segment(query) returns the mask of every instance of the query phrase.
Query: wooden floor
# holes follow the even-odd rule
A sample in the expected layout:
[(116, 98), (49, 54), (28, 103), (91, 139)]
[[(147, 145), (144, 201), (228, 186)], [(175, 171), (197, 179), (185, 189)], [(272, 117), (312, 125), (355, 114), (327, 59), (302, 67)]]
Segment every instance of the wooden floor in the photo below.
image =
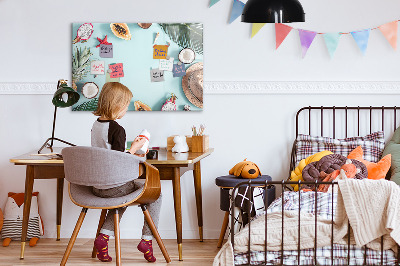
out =
[[(219, 250), (216, 248), (217, 244), (217, 240), (204, 240), (204, 242), (199, 242), (199, 240), (183, 240), (183, 261), (178, 261), (178, 252), (176, 240), (163, 240), (172, 261), (169, 265), (166, 263), (156, 242), (153, 243), (154, 250), (157, 260), (155, 264), (150, 264), (143, 258), (143, 254), (136, 249), (136, 247), (140, 240), (121, 240), (122, 254), (122, 265), (167, 265), (171, 266), (176, 265), (212, 265), (213, 259)], [(59, 265), (68, 243), (69, 239), (63, 239), (59, 242), (54, 239), (40, 239), (36, 247), (26, 247), (24, 260), (19, 260), (20, 248), (20, 242), (12, 241), (9, 247), (4, 247), (0, 246), (0, 265)], [(100, 262), (99, 260), (91, 258), (91, 253), (93, 245), (93, 240), (89, 239), (77, 239), (70, 255), (67, 265), (115, 265), (114, 259), (114, 246), (113, 239), (110, 240), (109, 254), (113, 257), (113, 262), (109, 263)]]

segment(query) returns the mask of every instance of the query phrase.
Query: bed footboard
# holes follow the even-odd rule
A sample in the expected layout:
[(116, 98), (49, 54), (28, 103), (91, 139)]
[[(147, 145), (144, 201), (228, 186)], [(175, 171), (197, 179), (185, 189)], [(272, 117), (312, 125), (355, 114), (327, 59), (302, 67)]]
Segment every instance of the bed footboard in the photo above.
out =
[[(248, 229), (248, 235), (247, 252), (242, 252), (240, 256), (244, 256), (246, 263), (239, 263), (239, 265), (335, 265), (400, 265), (400, 251), (395, 257), (392, 251), (384, 251), (383, 238), (381, 236), (380, 251), (371, 251), (365, 246), (358, 248), (359, 254), (363, 254), (363, 261), (360, 262), (359, 255), (356, 264), (352, 264), (351, 253), (355, 254), (354, 247), (350, 242), (350, 224), (348, 224), (348, 229), (346, 239), (346, 245), (341, 247), (346, 249), (339, 257), (334, 241), (334, 212), (335, 208), (334, 204), (336, 195), (334, 192), (338, 187), (337, 181), (327, 182), (277, 181), (254, 181), (250, 180), (239, 184), (232, 191), (233, 196), (238, 188), (245, 186), (261, 188), (265, 190), (266, 198), (268, 198), (268, 187), (274, 184), (277, 188), (280, 186), (282, 190), (281, 197), (276, 199), (274, 202), (281, 201), (281, 207), (280, 211), (282, 212), (281, 227), (280, 250), (274, 252), (279, 254), (279, 259), (267, 259), (271, 257), (268, 248), (268, 215), (272, 215), (267, 210), (267, 202), (265, 202), (265, 212), (264, 216), (265, 223), (263, 227), (265, 241), (263, 251), (258, 250), (257, 255), (263, 254), (263, 261), (254, 259), (252, 255), (254, 251), (251, 247), (252, 245), (252, 236), (251, 231), (253, 220), (250, 218), (247, 225)], [(298, 223), (297, 250), (291, 249), (292, 259), (290, 262), (286, 261), (285, 256), (285, 241), (284, 243), (285, 223), (284, 217), (285, 209), (285, 191), (289, 193), (285, 185), (293, 185), (291, 184), (304, 185), (313, 185), (313, 190), (309, 192), (312, 198), (310, 203), (310, 195), (307, 204), (313, 204), (315, 220), (314, 247), (305, 251), (301, 249), (302, 239), (300, 227), (301, 223), (301, 218), (302, 194), (305, 194), (300, 190), (296, 192), (290, 191), (290, 193), (296, 193), (298, 198), (298, 208), (296, 211), (298, 215)], [(318, 239), (317, 225), (318, 209), (318, 192), (319, 185), (332, 185), (332, 193), (324, 193), (326, 197), (331, 197), (329, 204), (331, 234), (330, 245), (330, 256), (326, 256), (329, 245), (324, 251), (324, 263), (317, 259), (317, 252), (319, 247), (317, 247)], [(233, 249), (235, 250), (234, 218), (235, 216), (234, 199), (232, 196), (231, 205), (231, 226), (230, 239)], [(372, 256), (366, 254), (374, 254), (373, 260), (372, 264), (367, 256)], [(250, 197), (252, 199), (252, 189), (250, 189)], [(292, 257), (297, 257), (296, 262)]]

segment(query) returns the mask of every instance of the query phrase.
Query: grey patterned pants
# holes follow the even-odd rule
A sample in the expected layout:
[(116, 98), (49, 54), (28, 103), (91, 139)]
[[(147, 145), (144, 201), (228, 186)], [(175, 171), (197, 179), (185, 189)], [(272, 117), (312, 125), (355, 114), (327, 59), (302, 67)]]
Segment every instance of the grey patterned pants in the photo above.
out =
[[(119, 197), (127, 195), (137, 190), (142, 188), (144, 186), (144, 182), (139, 182), (134, 180), (122, 185), (117, 187), (106, 189), (98, 189), (93, 187), (93, 194), (99, 197), (108, 198)], [(159, 218), (162, 201), (162, 195), (160, 194), (159, 198), (154, 202), (150, 204), (145, 204), (154, 222), (156, 227), (158, 228)], [(115, 209), (110, 209), (112, 210), (108, 210), (105, 221), (100, 232), (101, 233), (111, 236), (114, 236), (114, 221), (113, 216), (115, 213)], [(145, 220), (144, 223), (142, 233), (142, 239), (151, 240), (153, 236), (149, 226)], [(127, 207), (118, 208), (118, 210), (120, 219), (121, 219)]]

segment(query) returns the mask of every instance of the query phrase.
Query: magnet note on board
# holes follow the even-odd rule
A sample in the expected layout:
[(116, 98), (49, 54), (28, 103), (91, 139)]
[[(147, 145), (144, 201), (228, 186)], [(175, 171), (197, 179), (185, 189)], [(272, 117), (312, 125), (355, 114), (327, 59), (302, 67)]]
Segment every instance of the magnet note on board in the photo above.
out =
[(123, 67), (123, 63), (116, 63), (114, 64), (109, 64), (109, 69), (111, 70), (110, 77), (113, 78), (124, 77)]
[(164, 81), (164, 71), (159, 69), (152, 69), (150, 70), (151, 82), (159, 82)]
[(91, 64), (91, 74), (96, 75), (104, 75), (105, 73), (105, 62), (103, 61), (92, 61)]
[(168, 53), (168, 45), (154, 45), (153, 48), (153, 59), (165, 59)]
[(106, 82), (120, 82), (120, 78), (119, 77), (117, 78), (112, 78), (110, 77), (110, 73), (107, 72), (106, 75)]
[(186, 71), (185, 66), (184, 64), (174, 64), (173, 67), (173, 77), (181, 77), (186, 75)]
[(160, 59), (159, 65), (159, 69), (161, 70), (172, 71), (173, 69), (174, 58), (171, 58), (167, 59)]
[(99, 55), (100, 57), (105, 58), (113, 58), (113, 45), (111, 44), (105, 45), (107, 44), (100, 44)]

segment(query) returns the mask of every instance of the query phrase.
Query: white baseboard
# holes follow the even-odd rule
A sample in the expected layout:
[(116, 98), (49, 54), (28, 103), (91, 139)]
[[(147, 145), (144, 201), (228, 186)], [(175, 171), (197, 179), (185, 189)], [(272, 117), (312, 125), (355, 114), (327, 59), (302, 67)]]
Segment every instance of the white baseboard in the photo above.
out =
[[(204, 93), (207, 94), (400, 94), (400, 81), (212, 81), (208, 82), (204, 82)], [(55, 90), (57, 83), (45, 83), (19, 83), (16, 82), (12, 83), (0, 83), (0, 93), (5, 95), (10, 94), (53, 94)]]

